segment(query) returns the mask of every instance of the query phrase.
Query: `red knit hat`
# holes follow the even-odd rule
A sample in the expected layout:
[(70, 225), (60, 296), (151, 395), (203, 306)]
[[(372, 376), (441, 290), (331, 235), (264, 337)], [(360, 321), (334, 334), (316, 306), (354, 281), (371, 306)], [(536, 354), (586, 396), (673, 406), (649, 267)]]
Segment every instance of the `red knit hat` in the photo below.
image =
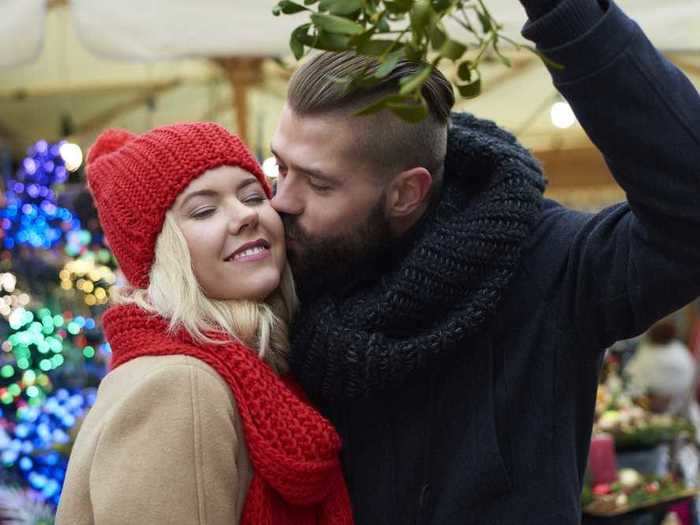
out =
[(257, 176), (269, 198), (272, 194), (259, 165), (241, 140), (216, 123), (195, 122), (178, 124), (157, 128), (141, 135), (135, 135), (126, 130), (110, 129), (103, 132), (89, 151), (87, 159), (87, 177), (89, 187), (94, 197), (100, 222), (112, 250), (125, 276), (134, 287), (145, 288), (149, 285), (149, 274), (155, 255), (156, 240), (162, 229), (166, 213), (174, 203), (178, 195), (195, 179), (208, 170), (221, 166), (237, 166)]

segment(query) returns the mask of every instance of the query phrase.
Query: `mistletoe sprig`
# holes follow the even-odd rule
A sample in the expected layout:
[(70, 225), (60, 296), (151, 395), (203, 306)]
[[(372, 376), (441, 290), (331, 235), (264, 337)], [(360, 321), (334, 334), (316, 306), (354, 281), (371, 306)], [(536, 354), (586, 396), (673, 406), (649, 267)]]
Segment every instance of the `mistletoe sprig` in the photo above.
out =
[[(538, 53), (533, 47), (521, 45), (501, 33), (502, 25), (496, 21), (482, 0), (303, 0), (303, 4), (289, 0), (280, 0), (274, 8), (273, 15), (290, 15), (306, 12), (311, 20), (294, 29), (290, 38), (290, 48), (297, 59), (302, 58), (308, 50), (349, 51), (376, 58), (378, 66), (352, 79), (344, 79), (350, 86), (369, 86), (387, 76), (401, 59), (423, 63), (416, 73), (401, 80), (398, 93), (389, 95), (359, 113), (368, 113), (388, 109), (407, 121), (418, 122), (428, 114), (427, 104), (420, 92), (433, 69), (443, 61), (450, 61), (456, 64), (456, 78), (451, 81), (462, 97), (473, 98), (481, 93), (481, 78), (479, 67), (486, 56), (493, 54), (506, 66), (512, 65), (499, 47), (504, 43), (520, 48), (524, 47)], [(448, 33), (444, 22), (449, 19), (464, 29), (465, 34), (458, 38)]]

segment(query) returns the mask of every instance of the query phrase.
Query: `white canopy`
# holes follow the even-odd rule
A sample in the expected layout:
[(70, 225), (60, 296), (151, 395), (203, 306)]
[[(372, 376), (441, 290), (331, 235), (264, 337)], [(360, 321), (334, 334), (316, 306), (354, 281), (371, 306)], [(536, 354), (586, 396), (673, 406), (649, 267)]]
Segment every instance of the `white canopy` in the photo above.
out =
[(264, 56), (288, 54), (289, 37), (293, 28), (302, 23), (301, 17), (272, 16), (274, 2), (257, 0), (132, 0), (120, 0), (116, 2), (101, 2), (93, 0), (71, 0), (71, 11), (78, 36), (91, 51), (104, 57), (141, 61), (151, 61), (187, 57), (238, 56), (245, 55)]
[(11, 67), (30, 62), (36, 59), (41, 52), (43, 41), (46, 9), (44, 0), (0, 0), (0, 67)]
[[(114, 126), (143, 131), (151, 127), (183, 120), (216, 120), (236, 130), (249, 129), (251, 144), (265, 151), (284, 101), (288, 73), (267, 61), (261, 81), (251, 88), (245, 113), (231, 101), (239, 95), (222, 69), (206, 58), (213, 56), (287, 56), (290, 30), (307, 20), (304, 15), (274, 17), (271, 13), (274, 0), (0, 0), (0, 142), (9, 143), (17, 154), (39, 137), (55, 140), (68, 128), (74, 131), (73, 137), (86, 147), (100, 128)], [(514, 132), (529, 148), (554, 149), (589, 144), (579, 125), (562, 130), (553, 126), (549, 110), (556, 94), (544, 66), (529, 53), (513, 54), (513, 67), (508, 69), (493, 61), (483, 65), (484, 94), (473, 100), (459, 100), (457, 108), (494, 120)], [(668, 51), (689, 51), (684, 53), (667, 53), (700, 88), (700, 0), (620, 0), (621, 6), (637, 20), (656, 45)], [(518, 0), (485, 0), (508, 34), (517, 39), (526, 16)], [(245, 115), (249, 122), (246, 128), (239, 122)]]
[[(88, 50), (102, 57), (132, 61), (153, 61), (187, 57), (238, 56), (270, 56), (287, 54), (289, 36), (293, 28), (305, 20), (305, 14), (275, 17), (270, 13), (275, 0), (121, 0), (112, 2), (91, 0), (68, 0), (77, 36)], [(700, 50), (700, 0), (620, 0), (619, 4), (640, 23), (656, 46), (667, 51)], [(18, 65), (33, 61), (42, 47), (47, 0), (0, 0), (0, 67)], [(495, 17), (505, 25), (505, 31), (516, 37), (525, 20), (523, 8), (517, 0), (488, 0), (487, 5)]]

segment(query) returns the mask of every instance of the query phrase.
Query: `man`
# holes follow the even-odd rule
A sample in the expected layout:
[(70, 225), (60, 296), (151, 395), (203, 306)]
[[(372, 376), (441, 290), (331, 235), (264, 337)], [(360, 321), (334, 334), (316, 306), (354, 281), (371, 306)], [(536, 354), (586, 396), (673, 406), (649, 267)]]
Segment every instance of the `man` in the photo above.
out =
[[(419, 125), (405, 124), (387, 113), (360, 118), (352, 113), (382, 95), (383, 91), (346, 95), (335, 80), (366, 66), (362, 59), (325, 53), (303, 66), (290, 83), (288, 100), (271, 144), (281, 169), (274, 205), (286, 221), (290, 259), (300, 288), (302, 307), (292, 327), (291, 367), (307, 391), (337, 427), (345, 443), (343, 460), (357, 524), (473, 524), (564, 525), (580, 523), (579, 497), (588, 452), (598, 372), (604, 349), (616, 340), (631, 337), (700, 294), (700, 210), (700, 96), (688, 80), (653, 48), (639, 28), (612, 3), (597, 0), (523, 1), (530, 19), (523, 32), (551, 59), (565, 68), (551, 71), (556, 86), (569, 101), (585, 129), (602, 152), (629, 201), (594, 215), (572, 211), (542, 197), (543, 179), (536, 161), (508, 134), (490, 123), (463, 114), (448, 117), (453, 100), (446, 80), (435, 73), (424, 90), (432, 115)], [(402, 63), (386, 82), (390, 85), (416, 69)]]

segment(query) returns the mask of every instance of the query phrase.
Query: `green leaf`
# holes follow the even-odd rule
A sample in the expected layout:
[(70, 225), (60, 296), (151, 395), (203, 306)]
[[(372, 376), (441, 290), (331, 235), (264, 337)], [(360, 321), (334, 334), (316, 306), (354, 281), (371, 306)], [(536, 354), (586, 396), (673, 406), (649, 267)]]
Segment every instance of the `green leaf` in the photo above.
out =
[(419, 35), (423, 35), (427, 33), (430, 25), (433, 12), (429, 0), (416, 0), (410, 11), (410, 23), (414, 34)]
[(346, 51), (350, 46), (350, 37), (346, 35), (324, 31), (319, 31), (314, 47), (318, 49), (329, 51)]
[(367, 44), (375, 33), (377, 28), (371, 27), (370, 29), (361, 33), (357, 35), (353, 35), (351, 38), (351, 44), (359, 50), (359, 48)]
[(492, 20), (485, 12), (477, 11), (477, 14), (482, 27), (484, 33), (488, 33), (492, 31), (493, 27)]
[(423, 58), (423, 54), (425, 51), (425, 49), (420, 47), (415, 46), (409, 43), (405, 44), (405, 55), (407, 60), (412, 61), (421, 61)]
[(280, 13), (285, 14), (295, 14), (304, 11), (308, 11), (307, 8), (297, 3), (290, 0), (281, 0), (273, 9), (273, 14), (277, 17)]
[(287, 70), (289, 70), (293, 67), (289, 64), (288, 64), (284, 58), (277, 56), (273, 57), (272, 56), (272, 61), (276, 64), (281, 68)]
[(387, 11), (392, 14), (402, 14), (410, 11), (413, 5), (413, 0), (394, 0), (392, 1), (385, 1), (384, 5)]
[[(302, 44), (309, 47), (315, 47), (316, 41), (317, 41), (317, 37), (315, 33), (309, 33), (308, 27), (306, 31), (299, 30), (295, 36), (298, 41)], [(308, 24), (310, 28), (312, 24)]]
[(406, 97), (401, 97), (398, 99), (392, 99), (387, 102), (386, 107), (403, 120), (410, 123), (417, 123), (425, 119), (428, 114), (428, 107), (426, 101), (421, 95), (417, 101), (414, 99)]
[(362, 33), (364, 29), (361, 24), (355, 22), (339, 16), (325, 14), (319, 13), (311, 14), (311, 20), (318, 28), (328, 32), (333, 33), (349, 35), (353, 35)]
[(434, 11), (438, 13), (442, 13), (446, 11), (455, 3), (454, 0), (431, 0), (432, 8), (433, 6)]
[(358, 52), (364, 55), (373, 56), (381, 56), (390, 49), (392, 49), (391, 54), (398, 50), (403, 54), (404, 45), (390, 40), (384, 40), (376, 39), (374, 40), (370, 40), (357, 46)]
[(432, 29), (430, 37), (431, 41), (431, 45), (435, 50), (440, 49), (447, 39), (447, 35), (442, 29), (442, 28), (437, 25)]
[(379, 32), (384, 33), (391, 31), (391, 27), (385, 16), (379, 20), (377, 24), (377, 28)]
[(349, 15), (361, 9), (363, 4), (362, 0), (320, 0), (319, 9), (329, 12), (334, 15)]
[(428, 112), (427, 104), (421, 95), (418, 99), (410, 96), (390, 95), (375, 102), (355, 113), (357, 116), (373, 114), (386, 109), (391, 111), (401, 119), (408, 122), (415, 123), (422, 121), (427, 116)]
[(403, 98), (396, 94), (388, 95), (383, 98), (378, 100), (359, 110), (354, 115), (366, 115), (374, 113), (386, 109), (387, 105), (390, 101), (394, 101), (403, 100), (404, 96)]
[(403, 50), (399, 50), (391, 53), (387, 56), (374, 73), (373, 77), (379, 79), (386, 77), (396, 66), (399, 61), (403, 56)]
[(481, 93), (481, 79), (479, 75), (475, 79), (470, 82), (463, 84), (455, 84), (461, 96), (465, 98), (473, 98), (477, 96)]
[(308, 42), (308, 30), (312, 25), (308, 23), (297, 27), (293, 31), (290, 38), (290, 48), (296, 59), (299, 60), (303, 56), (304, 52), (304, 42)]
[(383, 98), (359, 110), (354, 114), (357, 116), (361, 116), (368, 115), (379, 112), (387, 108), (387, 98)]
[(365, 2), (363, 6), (363, 10), (367, 16), (371, 19), (378, 11), (378, 1), (372, 0), (370, 0)]
[(539, 57), (546, 66), (550, 68), (558, 70), (562, 70), (565, 68), (562, 64), (555, 62), (547, 57), (547, 56), (535, 47), (528, 45), (521, 45), (521, 47), (527, 49)]
[(294, 57), (298, 60), (302, 58), (304, 54), (304, 45), (292, 34), (290, 38), (290, 42), (289, 45)]
[(472, 75), (473, 66), (472, 62), (468, 61), (464, 61), (458, 66), (457, 74), (459, 78), (467, 83), (471, 81)]
[(406, 95), (420, 89), (425, 81), (428, 79), (432, 71), (432, 65), (426, 65), (414, 74), (402, 80), (399, 92), (400, 95)]
[[(361, 55), (377, 58), (376, 66), (344, 80), (349, 88), (375, 84), (390, 75), (401, 60), (420, 62), (415, 72), (400, 83), (394, 96), (375, 104), (375, 110), (390, 110), (405, 120), (417, 121), (428, 112), (427, 104), (421, 95), (421, 89), (432, 71), (447, 59), (458, 65), (453, 88), (464, 97), (475, 97), (482, 89), (478, 63), (490, 46), (501, 63), (511, 66), (509, 57), (501, 52), (502, 41), (513, 42), (500, 33), (501, 27), (485, 7), (486, 0), (274, 0), (274, 15), (294, 14), (306, 11), (311, 15), (307, 23), (296, 27), (291, 33), (289, 43), (292, 52), (298, 60), (311, 48), (335, 51), (354, 51)], [(443, 22), (461, 8), (476, 12), (477, 21), (465, 23), (481, 45), (475, 52), (477, 58), (470, 61), (468, 54), (472, 45), (451, 38)], [(558, 67), (536, 50), (535, 51), (549, 67)]]
[(441, 56), (455, 61), (462, 57), (466, 50), (467, 50), (467, 46), (461, 43), (454, 40), (448, 38), (439, 49), (438, 51)]
[(377, 79), (370, 75), (364, 74), (358, 74), (353, 77), (350, 82), (348, 88), (348, 92), (358, 89), (365, 89), (370, 88), (378, 83), (378, 79)]
[(501, 63), (508, 67), (511, 67), (512, 65), (511, 61), (507, 57), (502, 54), (498, 46), (497, 41), (494, 41), (493, 46), (493, 48), (497, 56)]

